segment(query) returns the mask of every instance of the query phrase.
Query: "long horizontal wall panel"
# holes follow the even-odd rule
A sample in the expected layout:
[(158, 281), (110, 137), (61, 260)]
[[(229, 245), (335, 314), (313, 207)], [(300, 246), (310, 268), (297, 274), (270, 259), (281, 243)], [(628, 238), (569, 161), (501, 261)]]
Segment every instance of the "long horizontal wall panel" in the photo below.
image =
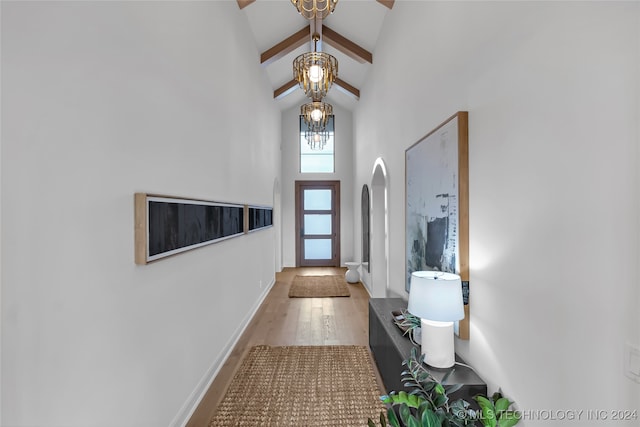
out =
[(218, 202), (136, 193), (135, 198), (135, 262), (142, 265), (163, 258), (244, 234), (245, 230), (245, 206), (241, 204), (222, 203)]

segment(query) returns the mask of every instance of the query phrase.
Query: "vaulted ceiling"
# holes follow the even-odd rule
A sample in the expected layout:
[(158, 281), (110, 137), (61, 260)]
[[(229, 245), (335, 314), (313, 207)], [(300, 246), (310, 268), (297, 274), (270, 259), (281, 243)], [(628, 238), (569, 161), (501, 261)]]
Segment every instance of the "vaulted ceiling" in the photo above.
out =
[[(366, 80), (369, 69), (375, 58), (375, 47), (386, 14), (391, 12), (395, 0), (339, 0), (333, 13), (322, 21), (322, 37), (321, 50), (335, 56), (338, 61), (338, 78), (324, 100), (334, 105), (350, 110), (356, 107), (362, 87)], [(310, 22), (300, 15), (289, 0), (237, 0), (238, 6), (246, 15), (260, 54), (256, 59), (263, 67), (274, 94), (274, 98), (281, 110), (304, 104), (308, 100), (293, 78), (293, 60), (300, 54), (312, 51)]]

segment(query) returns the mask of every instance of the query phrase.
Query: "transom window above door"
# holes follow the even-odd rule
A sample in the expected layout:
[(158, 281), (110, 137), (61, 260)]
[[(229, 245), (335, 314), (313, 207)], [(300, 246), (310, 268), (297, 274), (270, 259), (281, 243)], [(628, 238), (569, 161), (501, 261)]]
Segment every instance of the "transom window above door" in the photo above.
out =
[(334, 116), (329, 117), (325, 131), (320, 136), (310, 131), (302, 116), (301, 115), (299, 120), (300, 158), (300, 173), (334, 173), (335, 169), (334, 152)]

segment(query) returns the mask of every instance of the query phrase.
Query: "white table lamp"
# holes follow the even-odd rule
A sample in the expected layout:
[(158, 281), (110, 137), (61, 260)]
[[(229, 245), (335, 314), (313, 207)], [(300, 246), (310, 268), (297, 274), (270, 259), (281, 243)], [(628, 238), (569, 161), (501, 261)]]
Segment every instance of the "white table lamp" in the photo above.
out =
[(425, 356), (425, 362), (430, 366), (438, 368), (447, 368), (453, 366), (455, 361), (453, 322), (464, 318), (464, 310), (461, 280), (458, 275), (436, 271), (418, 271), (412, 273), (408, 307), (410, 313), (421, 318), (422, 352)]

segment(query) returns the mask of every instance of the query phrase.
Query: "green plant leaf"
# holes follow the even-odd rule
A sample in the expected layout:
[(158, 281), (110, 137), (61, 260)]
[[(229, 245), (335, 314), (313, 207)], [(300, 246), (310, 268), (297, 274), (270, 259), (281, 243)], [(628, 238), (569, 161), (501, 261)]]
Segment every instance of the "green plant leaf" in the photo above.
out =
[(404, 426), (408, 426), (409, 423), (411, 418), (413, 418), (410, 411), (409, 407), (405, 404), (401, 404), (403, 405), (399, 406), (399, 410), (400, 420), (403, 422)]
[(401, 427), (398, 419), (393, 408), (389, 408), (387, 411), (387, 418), (389, 422), (392, 427)]
[(430, 402), (426, 400), (423, 400), (418, 408), (417, 413), (417, 418), (421, 418), (424, 411), (431, 410), (432, 408)]
[(440, 382), (442, 384), (446, 384), (449, 377), (455, 370), (455, 368), (451, 369), (443, 376), (443, 377)]
[[(385, 413), (384, 411), (380, 411), (379, 418), (380, 426), (383, 427), (387, 427), (387, 422), (385, 417)], [(377, 424), (370, 418), (368, 418), (368, 427), (377, 427)], [(397, 423), (394, 427), (400, 427)]]
[(496, 415), (494, 405), (489, 399), (483, 396), (479, 395), (474, 397), (474, 398), (478, 403), (481, 409), (481, 415), (480, 420), (482, 424), (486, 427), (496, 427), (497, 425)]
[(398, 403), (401, 403), (408, 404), (408, 394), (404, 391), (400, 391), (398, 394)]
[(487, 407), (493, 411), (495, 410), (493, 402), (488, 399), (487, 397), (480, 395), (475, 395), (474, 398), (481, 408)]
[(418, 357), (417, 348), (413, 347), (411, 350), (411, 359), (417, 359)]
[(418, 381), (422, 384), (422, 385), (424, 389), (428, 392), (430, 392), (436, 387), (437, 383), (433, 382), (431, 382), (427, 379), (422, 379)]
[(458, 384), (448, 385), (450, 386), (445, 386), (446, 393), (449, 395), (454, 393), (463, 387), (463, 384), (459, 383)]
[(470, 405), (469, 403), (462, 399), (457, 399), (459, 400), (453, 401), (450, 405), (450, 410), (452, 415), (456, 418), (461, 420), (474, 419), (475, 412), (469, 409)]
[(418, 396), (414, 394), (410, 394), (409, 396), (408, 394), (408, 404), (410, 407), (417, 408), (420, 406), (421, 400)]
[(441, 422), (437, 415), (432, 411), (430, 410), (425, 410), (422, 414), (421, 419), (421, 423), (422, 427), (439, 427), (441, 426)]
[(501, 397), (495, 401), (495, 410), (498, 415), (502, 412), (507, 410), (511, 404), (513, 402), (510, 402), (507, 398)]
[(437, 394), (433, 399), (433, 405), (437, 408), (443, 407), (448, 401), (448, 397), (444, 394)]
[(387, 426), (386, 419), (384, 415), (384, 412), (380, 412), (380, 423), (382, 427), (386, 427)]

